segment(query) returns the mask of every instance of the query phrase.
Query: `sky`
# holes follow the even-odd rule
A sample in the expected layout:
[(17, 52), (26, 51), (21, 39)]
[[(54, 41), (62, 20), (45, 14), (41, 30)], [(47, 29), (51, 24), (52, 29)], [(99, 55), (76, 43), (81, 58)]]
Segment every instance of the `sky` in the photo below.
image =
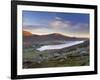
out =
[(75, 13), (66, 13), (62, 12), (64, 13), (60, 12), (47, 12), (31, 11), (23, 11), (22, 14), (22, 22), (23, 30), (31, 32), (33, 34), (44, 35), (54, 33), (59, 33), (67, 36), (76, 37), (89, 37), (89, 14)]

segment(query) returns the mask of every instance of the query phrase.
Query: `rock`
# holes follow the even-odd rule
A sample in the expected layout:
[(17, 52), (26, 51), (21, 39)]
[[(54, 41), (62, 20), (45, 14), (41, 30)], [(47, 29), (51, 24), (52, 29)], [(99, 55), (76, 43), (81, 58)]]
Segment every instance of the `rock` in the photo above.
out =
[(62, 62), (65, 60), (63, 59), (58, 60), (61, 62)]
[(53, 56), (55, 57), (59, 57), (61, 55), (58, 53), (54, 53)]
[(44, 59), (42, 56), (37, 56), (33, 58), (33, 62), (40, 63), (45, 60)]

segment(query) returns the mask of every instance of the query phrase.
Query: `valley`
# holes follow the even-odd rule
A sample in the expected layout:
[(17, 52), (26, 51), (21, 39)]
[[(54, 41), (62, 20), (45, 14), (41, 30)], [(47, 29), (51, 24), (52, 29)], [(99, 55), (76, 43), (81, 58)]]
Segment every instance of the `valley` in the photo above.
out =
[[(67, 35), (67, 37), (60, 34), (61, 35), (57, 34), (51, 34), (49, 35), (45, 35), (41, 36), (39, 35), (23, 36), (23, 68), (27, 69), (32, 68), (39, 68), (56, 67), (66, 67), (71, 66), (69, 67), (80, 66), (89, 66), (89, 39), (83, 38), (68, 37)], [(65, 43), (66, 42), (68, 42), (69, 45), (70, 42), (81, 41), (83, 40), (84, 42), (77, 44), (73, 45), (68, 47), (65, 47), (57, 49), (56, 50), (55, 46), (53, 46), (54, 49), (41, 50), (37, 50), (43, 46), (47, 45), (61, 45)]]

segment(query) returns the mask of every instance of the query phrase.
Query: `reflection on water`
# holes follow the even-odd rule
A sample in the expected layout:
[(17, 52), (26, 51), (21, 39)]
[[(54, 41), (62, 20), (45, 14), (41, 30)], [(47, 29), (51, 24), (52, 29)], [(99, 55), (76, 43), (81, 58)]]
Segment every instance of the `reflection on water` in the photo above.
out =
[(67, 41), (63, 44), (53, 45), (46, 45), (42, 46), (39, 48), (36, 49), (40, 51), (48, 50), (57, 49), (61, 49), (67, 47), (68, 47), (79, 44), (85, 42), (83, 41)]

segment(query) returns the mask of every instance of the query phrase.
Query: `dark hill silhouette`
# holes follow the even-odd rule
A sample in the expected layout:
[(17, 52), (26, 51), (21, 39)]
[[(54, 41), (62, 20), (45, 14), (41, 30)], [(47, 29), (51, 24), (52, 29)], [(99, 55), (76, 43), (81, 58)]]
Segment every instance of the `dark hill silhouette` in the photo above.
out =
[(23, 31), (23, 36), (32, 36), (32, 33), (28, 31)]
[(82, 40), (87, 40), (87, 38), (83, 38), (73, 37), (63, 35), (58, 33), (54, 33), (45, 35), (41, 35), (33, 34), (28, 33), (27, 36), (24, 34), (23, 39), (25, 42), (38, 42), (51, 41), (69, 41)]

